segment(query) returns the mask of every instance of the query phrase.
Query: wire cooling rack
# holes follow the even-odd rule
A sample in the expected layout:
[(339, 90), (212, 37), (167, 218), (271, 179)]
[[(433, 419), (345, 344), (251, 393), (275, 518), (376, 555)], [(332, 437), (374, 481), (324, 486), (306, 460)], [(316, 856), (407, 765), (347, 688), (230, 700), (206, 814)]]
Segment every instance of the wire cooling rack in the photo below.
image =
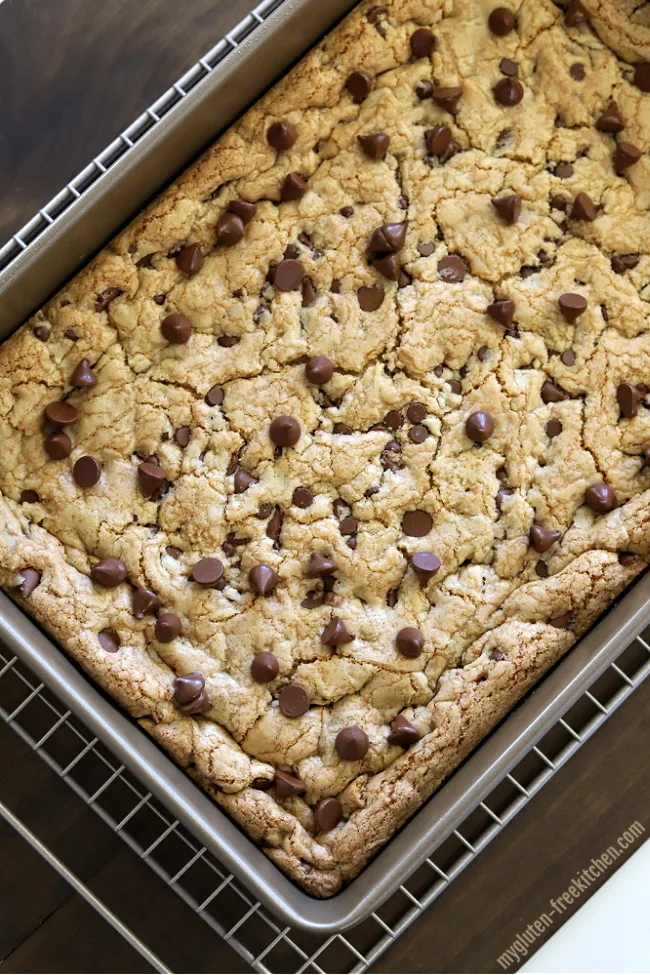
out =
[[(218, 939), (223, 937), (257, 973), (359, 973), (368, 971), (371, 965), (423, 912), (591, 736), (650, 673), (650, 627), (638, 636), (513, 770), (383, 906), (360, 925), (343, 934), (321, 938), (284, 926), (246, 892), (245, 888), (185, 829), (17, 658), (0, 649), (0, 715), (95, 812), (197, 913)], [(168, 971), (153, 945), (146, 945), (14, 817), (0, 803), (0, 812), (158, 971)]]

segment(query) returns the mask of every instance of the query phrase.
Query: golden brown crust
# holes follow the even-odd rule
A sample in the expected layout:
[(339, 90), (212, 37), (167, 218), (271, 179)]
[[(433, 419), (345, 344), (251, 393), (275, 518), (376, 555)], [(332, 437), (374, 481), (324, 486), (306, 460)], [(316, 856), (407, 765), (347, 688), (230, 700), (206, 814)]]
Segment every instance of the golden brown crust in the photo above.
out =
[[(538, 679), (565, 653), (650, 559), (650, 473), (642, 457), (650, 442), (650, 412), (642, 400), (636, 417), (622, 419), (615, 391), (621, 382), (650, 385), (647, 278), (650, 272), (650, 97), (632, 83), (632, 63), (650, 58), (649, 24), (607, 0), (584, 0), (594, 26), (565, 27), (561, 10), (549, 0), (514, 2), (518, 30), (497, 38), (485, 26), (494, 4), (485, 0), (389, 0), (383, 13), (364, 3), (0, 349), (0, 583), (240, 823), (277, 864), (314, 896), (329, 896), (352, 877)], [(401, 261), (409, 276), (397, 286), (368, 263), (366, 247), (375, 226), (409, 219)], [(43, 451), (43, 409), (63, 397), (78, 408), (70, 458), (52, 462)], [(146, 586), (182, 620), (182, 635), (166, 644), (154, 639), (152, 617), (133, 618), (132, 586)], [(295, 249), (315, 292), (312, 304), (266, 280), (289, 246)], [(182, 714), (173, 697), (174, 677), (202, 672), (212, 706), (205, 716)], [(218, 246), (216, 224), (232, 200), (255, 202), (258, 212), (235, 247)], [(338, 565), (335, 586), (314, 603), (305, 569), (311, 552), (333, 555)], [(503, 56), (516, 61), (525, 96), (520, 106), (504, 108), (492, 96)], [(333, 742), (340, 729), (357, 724), (369, 735), (370, 751), (358, 762), (340, 760)], [(155, 454), (170, 487), (157, 501), (144, 498), (138, 486), (137, 465)], [(298, 444), (276, 455), (267, 425), (278, 414), (292, 414), (302, 426)], [(194, 562), (209, 555), (225, 562), (225, 589), (202, 589), (189, 579)], [(91, 567), (109, 555), (125, 561), (129, 581), (109, 590), (90, 580)], [(444, 163), (425, 151), (425, 131), (439, 124), (449, 125), (459, 151)], [(414, 92), (432, 78), (436, 85), (464, 87), (456, 116)], [(296, 719), (277, 708), (278, 691), (292, 681), (307, 689), (312, 707)], [(302, 778), (306, 794), (279, 800), (255, 780), (271, 781), (276, 768)], [(343, 804), (343, 822), (329, 833), (316, 831), (313, 808), (332, 794)], [(187, 316), (194, 332), (186, 345), (170, 345), (160, 332), (161, 319), (172, 312)], [(615, 491), (619, 507), (599, 515), (584, 504), (585, 488), (603, 480)], [(481, 448), (467, 438), (464, 423), (474, 410), (490, 411), (496, 431)], [(280, 119), (295, 124), (298, 137), (290, 151), (275, 153), (266, 140), (268, 125)], [(250, 659), (262, 649), (275, 653), (281, 672), (269, 685), (251, 679)], [(176, 266), (178, 248), (199, 240), (204, 244), (205, 266), (189, 279)], [(336, 368), (323, 393), (305, 378), (305, 358), (327, 355)], [(415, 659), (396, 653), (395, 632), (406, 625), (421, 629), (425, 652)], [(409, 720), (423, 737), (406, 751), (386, 740), (397, 713)], [(264, 562), (280, 577), (273, 594), (261, 598), (250, 588), (249, 569)], [(613, 168), (614, 137), (632, 142), (644, 155), (620, 176)], [(99, 484), (81, 489), (70, 472), (83, 454), (100, 460)], [(521, 219), (506, 227), (489, 201), (514, 192), (522, 197)], [(598, 131), (594, 122), (614, 98), (626, 123), (620, 138)], [(438, 39), (432, 58), (410, 59), (409, 37), (429, 25)], [(375, 88), (361, 104), (354, 104), (344, 83), (354, 69), (368, 72)], [(425, 585), (410, 568), (410, 557), (433, 550), (443, 565)], [(378, 131), (391, 135), (385, 160), (368, 159), (356, 138)], [(601, 209), (593, 223), (570, 218), (571, 200), (585, 191)], [(558, 296), (567, 292), (584, 295), (588, 309), (573, 323), (559, 313)], [(516, 328), (506, 330), (485, 313), (490, 302), (514, 300)], [(532, 523), (560, 531), (560, 540), (540, 555), (528, 543)], [(338, 614), (354, 638), (334, 648), (321, 643), (322, 630)], [(280, 204), (280, 187), (293, 171), (308, 179), (304, 198)], [(90, 360), (97, 386), (71, 390), (70, 376), (82, 357)], [(433, 525), (423, 538), (403, 533), (405, 513), (427, 512)], [(446, 279), (438, 263), (454, 253), (468, 266), (462, 284)], [(356, 291), (380, 283), (385, 293), (378, 310), (363, 311)], [(40, 573), (40, 583), (23, 598), (16, 590), (27, 567)], [(423, 403), (422, 431), (412, 437), (407, 407)], [(256, 481), (236, 490), (232, 457)], [(312, 490), (314, 503), (301, 509), (292, 500), (296, 486)], [(121, 645), (111, 654), (97, 637), (108, 629)], [(639, 257), (623, 274), (611, 262), (620, 254)], [(567, 393), (549, 402), (541, 389), (549, 380)], [(225, 401), (211, 405), (203, 398), (217, 384)], [(354, 517), (355, 548), (340, 521)], [(391, 410), (401, 415), (397, 429), (384, 421)], [(568, 162), (573, 173), (556, 175), (557, 164)], [(549, 419), (562, 429), (550, 438)]]

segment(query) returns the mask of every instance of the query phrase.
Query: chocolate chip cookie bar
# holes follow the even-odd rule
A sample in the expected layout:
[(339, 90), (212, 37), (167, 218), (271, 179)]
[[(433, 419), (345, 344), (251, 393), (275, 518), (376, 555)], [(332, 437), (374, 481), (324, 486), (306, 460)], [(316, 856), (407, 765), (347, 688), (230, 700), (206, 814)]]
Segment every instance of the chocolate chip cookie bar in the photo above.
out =
[(650, 554), (650, 15), (631, 0), (391, 0), (361, 5), (0, 349), (0, 583), (195, 779), (289, 875), (316, 897), (331, 896), (360, 869), (647, 564)]

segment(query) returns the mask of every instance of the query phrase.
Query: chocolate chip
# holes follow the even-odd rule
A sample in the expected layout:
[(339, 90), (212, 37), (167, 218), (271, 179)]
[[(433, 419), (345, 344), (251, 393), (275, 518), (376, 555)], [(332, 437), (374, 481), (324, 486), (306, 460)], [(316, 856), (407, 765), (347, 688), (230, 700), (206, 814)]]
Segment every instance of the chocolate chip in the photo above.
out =
[(147, 614), (155, 615), (160, 605), (159, 597), (152, 591), (142, 587), (138, 587), (132, 594), (132, 611), (133, 615), (136, 619), (140, 620)]
[(559, 194), (551, 196), (550, 204), (552, 208), (563, 211), (567, 208), (569, 202), (566, 197)]
[(308, 190), (308, 185), (304, 178), (299, 173), (293, 172), (286, 176), (281, 189), (280, 197), (283, 202), (294, 201), (300, 200), (304, 196)]
[(73, 328), (69, 328), (64, 331), (64, 337), (68, 338), (70, 341), (75, 342), (79, 340), (79, 336)]
[(338, 422), (333, 425), (333, 433), (337, 435), (349, 435), (352, 433), (352, 429), (346, 424), (342, 422)]
[(565, 293), (560, 296), (558, 300), (559, 309), (564, 319), (570, 324), (574, 324), (587, 308), (587, 300), (583, 295), (572, 293)]
[(515, 16), (509, 8), (503, 7), (498, 7), (491, 12), (488, 19), (488, 26), (491, 32), (497, 36), (504, 37), (514, 29), (516, 22)]
[(425, 100), (431, 98), (434, 88), (433, 82), (428, 79), (423, 79), (416, 85), (415, 92), (419, 100)]
[(305, 487), (299, 487), (294, 490), (292, 498), (292, 503), (302, 509), (308, 508), (313, 503), (314, 497), (312, 491)]
[(120, 641), (118, 635), (114, 629), (106, 628), (98, 633), (98, 640), (103, 650), (109, 653), (117, 653), (120, 647)]
[(17, 588), (17, 590), (21, 597), (28, 598), (40, 583), (41, 579), (41, 573), (32, 567), (28, 567), (21, 570), (21, 582)]
[(279, 671), (279, 663), (274, 654), (268, 651), (261, 651), (252, 659), (250, 669), (252, 678), (258, 683), (268, 683), (275, 679)]
[(515, 302), (511, 300), (499, 300), (489, 304), (486, 310), (488, 315), (496, 322), (506, 328), (509, 328), (513, 321), (515, 310)]
[(202, 252), (203, 243), (197, 242), (185, 246), (177, 254), (175, 259), (178, 269), (189, 276), (193, 276), (199, 272), (203, 266), (204, 260)]
[(542, 554), (549, 550), (552, 546), (561, 536), (561, 532), (557, 530), (545, 528), (539, 525), (533, 524), (530, 529), (529, 536), (532, 547), (538, 554)]
[(320, 386), (324, 385), (330, 381), (334, 372), (334, 364), (330, 359), (324, 356), (316, 356), (309, 359), (305, 367), (305, 371), (306, 377), (310, 383)]
[(362, 135), (357, 137), (359, 143), (365, 155), (374, 160), (378, 160), (384, 158), (388, 149), (389, 143), (389, 136), (382, 133), (374, 133), (376, 134)]
[(217, 585), (224, 575), (224, 567), (219, 559), (212, 557), (207, 557), (199, 560), (194, 566), (192, 570), (192, 577), (195, 582), (205, 587), (213, 587)]
[(152, 299), (157, 305), (162, 306), (165, 302), (166, 298), (166, 294), (156, 294), (158, 295), (154, 295)]
[(383, 422), (388, 429), (395, 431), (401, 427), (403, 423), (403, 419), (401, 413), (396, 410), (390, 410), (385, 416)]
[(541, 388), (540, 395), (543, 403), (547, 404), (550, 403), (561, 402), (569, 399), (569, 395), (566, 391), (556, 384), (550, 381), (545, 381)]
[(427, 28), (419, 28), (410, 36), (410, 48), (412, 53), (415, 58), (426, 58), (430, 56), (435, 46), (436, 39), (432, 32)]
[(244, 236), (244, 222), (237, 214), (230, 212), (226, 212), (219, 217), (216, 227), (217, 244), (224, 246), (233, 246), (240, 242)]
[(359, 727), (355, 725), (341, 730), (338, 734), (335, 740), (335, 744), (336, 750), (340, 758), (347, 761), (358, 761), (364, 758), (369, 749), (369, 740), (365, 732)]
[(391, 731), (387, 737), (388, 744), (406, 748), (419, 741), (422, 737), (420, 733), (406, 718), (398, 714), (392, 722)]
[(343, 206), (339, 211), (340, 215), (347, 219), (353, 216), (354, 210), (352, 206)]
[(520, 215), (522, 204), (522, 198), (517, 194), (512, 194), (498, 198), (494, 198), (490, 201), (501, 219), (507, 224), (511, 225), (516, 223)]
[(571, 367), (575, 364), (576, 358), (574, 351), (571, 349), (567, 349), (561, 353), (560, 358), (561, 362), (567, 367)]
[(375, 229), (372, 234), (368, 245), (368, 250), (375, 254), (390, 254), (401, 250), (405, 244), (408, 221), (404, 221), (399, 223), (386, 223)]
[(570, 215), (572, 219), (581, 220), (592, 222), (597, 218), (598, 211), (596, 206), (586, 192), (581, 192), (575, 197)]
[(447, 384), (449, 387), (451, 392), (456, 395), (460, 395), (462, 391), (462, 387), (460, 381), (455, 379), (447, 380)]
[(623, 254), (621, 255), (615, 255), (611, 260), (611, 266), (615, 273), (621, 274), (628, 270), (633, 269), (638, 265), (640, 258), (640, 254)]
[(502, 58), (499, 67), (501, 72), (508, 77), (517, 77), (519, 69), (516, 62), (507, 58)]
[(415, 424), (419, 423), (426, 418), (428, 412), (426, 407), (421, 403), (414, 401), (409, 406), (407, 410), (407, 417), (410, 422)]
[(643, 92), (650, 92), (650, 63), (640, 63), (636, 65), (633, 77), (633, 84)]
[(428, 512), (419, 509), (408, 512), (403, 516), (401, 525), (403, 533), (410, 537), (425, 537), (430, 531), (434, 521)]
[(433, 101), (439, 106), (452, 114), (456, 113), (461, 96), (463, 91), (462, 87), (456, 86), (454, 87), (440, 87), (434, 88), (432, 95)]
[(160, 328), (164, 338), (171, 344), (184, 344), (188, 342), (192, 334), (192, 327), (186, 316), (178, 313), (172, 313), (162, 320)]
[(341, 280), (336, 278), (331, 281), (330, 290), (331, 292), (337, 294), (341, 293)]
[(162, 643), (170, 643), (182, 633), (182, 623), (178, 615), (171, 613), (164, 613), (156, 620), (155, 627), (155, 636), (158, 641)]
[(154, 500), (164, 487), (166, 480), (166, 476), (164, 471), (158, 464), (148, 461), (144, 461), (138, 465), (138, 479), (141, 491), (145, 498)]
[(299, 440), (301, 433), (300, 425), (294, 417), (286, 415), (281, 415), (274, 418), (271, 423), (269, 429), (269, 435), (272, 442), (281, 447), (290, 447), (295, 445)]
[(600, 116), (596, 122), (596, 128), (600, 131), (615, 134), (621, 132), (625, 126), (616, 101), (611, 101), (607, 107)]
[(635, 385), (629, 382), (622, 382), (617, 386), (616, 393), (617, 402), (624, 417), (630, 419), (637, 416), (639, 403), (641, 402), (642, 398), (641, 394)]
[(440, 260), (437, 267), (441, 278), (446, 282), (451, 283), (459, 283), (463, 281), (467, 272), (467, 268), (465, 263), (461, 257), (455, 254), (450, 254)]
[(425, 140), (428, 152), (438, 157), (442, 157), (449, 147), (452, 139), (452, 133), (450, 128), (445, 125), (438, 125), (431, 129), (425, 131)]
[(549, 570), (547, 564), (542, 560), (538, 560), (535, 567), (535, 571), (538, 577), (543, 578), (548, 578), (549, 574)]
[(347, 628), (345, 624), (339, 616), (334, 616), (326, 626), (321, 636), (321, 643), (326, 646), (335, 647), (343, 645), (353, 641), (355, 637)]
[(275, 788), (276, 798), (284, 799), (293, 797), (306, 792), (306, 785), (302, 780), (288, 773), (276, 769), (275, 776)]
[(121, 584), (127, 577), (127, 569), (124, 563), (118, 558), (109, 556), (102, 559), (91, 568), (91, 579), (104, 588), (114, 588)]
[(480, 362), (484, 361), (488, 358), (489, 352), (489, 346), (481, 346), (477, 352), (477, 356)]
[(44, 343), (49, 339), (50, 334), (50, 330), (47, 326), (43, 325), (38, 325), (33, 327), (32, 331), (35, 337), (40, 341)]
[(217, 406), (222, 404), (224, 400), (224, 391), (219, 385), (214, 385), (207, 393), (204, 400), (207, 405), (212, 407)]
[(81, 456), (75, 463), (73, 467), (73, 476), (78, 485), (85, 488), (92, 487), (99, 481), (102, 470), (101, 464), (94, 457), (88, 456)]
[(283, 121), (276, 121), (270, 125), (267, 131), (266, 136), (269, 145), (278, 152), (286, 151), (294, 145), (297, 139), (297, 131), (295, 127), (291, 122)]
[(299, 717), (308, 711), (310, 706), (310, 698), (308, 693), (302, 686), (295, 684), (291, 684), (284, 687), (280, 692), (278, 697), (279, 709), (286, 717), (293, 718)]
[(95, 304), (96, 311), (104, 311), (112, 301), (123, 293), (121, 289), (116, 287), (110, 287), (105, 289), (99, 296), (98, 294)]
[(359, 104), (364, 101), (371, 91), (373, 86), (372, 80), (368, 74), (362, 71), (355, 71), (348, 76), (346, 83), (346, 87), (352, 96), (354, 103)]
[(565, 25), (571, 27), (578, 26), (589, 21), (589, 14), (583, 6), (580, 0), (570, 0), (565, 14), (564, 21)]
[(621, 552), (618, 556), (618, 562), (623, 566), (628, 566), (632, 565), (637, 562), (638, 558), (634, 553), (626, 552)]
[(72, 450), (72, 445), (69, 437), (64, 432), (58, 432), (50, 435), (44, 440), (44, 448), (50, 458), (54, 460), (60, 460), (69, 456)]
[(373, 312), (379, 309), (384, 300), (385, 293), (383, 288), (379, 283), (371, 286), (363, 286), (358, 289), (357, 294), (359, 305), (362, 311), (367, 312)]
[(20, 498), (20, 503), (37, 503), (41, 500), (38, 494), (35, 490), (26, 489), (21, 491)]
[(252, 221), (256, 214), (257, 210), (256, 204), (244, 201), (235, 200), (230, 202), (228, 205), (228, 211), (237, 215), (243, 222), (246, 225)]
[(559, 435), (562, 431), (563, 427), (561, 421), (555, 418), (550, 418), (545, 426), (545, 431), (548, 437), (552, 439)]
[(183, 714), (190, 715), (203, 714), (211, 710), (212, 705), (205, 689), (205, 680), (201, 672), (194, 672), (177, 677), (174, 682), (174, 700)]
[(253, 567), (249, 572), (248, 577), (251, 587), (259, 594), (263, 596), (269, 595), (275, 587), (278, 581), (278, 576), (276, 571), (268, 565), (260, 564)]
[(424, 646), (424, 637), (421, 631), (414, 627), (409, 626), (401, 629), (397, 634), (395, 640), (396, 649), (404, 656), (411, 659), (415, 659), (422, 654)]
[(174, 440), (181, 448), (185, 448), (189, 443), (191, 435), (190, 427), (185, 426), (178, 428), (174, 434)]
[(491, 437), (494, 432), (494, 421), (492, 417), (488, 412), (482, 411), (474, 411), (467, 419), (465, 425), (465, 431), (467, 436), (473, 441), (477, 443), (484, 443)]
[(382, 274), (390, 280), (394, 281), (398, 281), (400, 277), (400, 273), (401, 269), (398, 255), (393, 253), (384, 255), (380, 257), (374, 257), (372, 261), (373, 266)]
[(336, 561), (332, 558), (323, 555), (319, 553), (312, 553), (305, 574), (307, 578), (324, 578), (333, 574), (338, 568)]
[(264, 502), (259, 505), (256, 515), (257, 519), (264, 520), (269, 518), (273, 511), (273, 504), (266, 502)]
[(78, 413), (74, 406), (65, 402), (55, 402), (48, 405), (45, 409), (45, 416), (53, 423), (60, 427), (66, 426), (75, 422), (78, 418)]
[(620, 175), (628, 168), (638, 161), (642, 154), (638, 148), (629, 142), (619, 142), (616, 147), (613, 160), (616, 173)]
[(234, 488), (235, 494), (240, 494), (245, 492), (252, 484), (258, 483), (258, 479), (239, 467), (234, 476)]
[(572, 79), (578, 81), (583, 81), (586, 75), (586, 71), (584, 65), (580, 63), (575, 63), (569, 68), (569, 73)]
[(422, 242), (417, 245), (418, 254), (423, 257), (428, 257), (434, 252), (435, 248), (435, 244), (431, 242)]
[(342, 536), (356, 535), (358, 528), (357, 519), (352, 516), (346, 516), (339, 524), (339, 530)]
[(425, 426), (417, 424), (411, 427), (408, 433), (409, 439), (416, 444), (421, 444), (429, 437), (429, 431)]
[(522, 84), (516, 78), (506, 77), (498, 81), (493, 88), (493, 94), (496, 101), (504, 107), (511, 107), (515, 106), (521, 102), (524, 96), (524, 89)]
[(440, 559), (435, 554), (427, 552), (415, 552), (411, 558), (411, 565), (417, 576), (427, 581), (437, 573), (441, 564)]
[(573, 167), (570, 163), (566, 162), (559, 162), (556, 166), (554, 171), (554, 175), (562, 179), (570, 178), (573, 174)]
[(302, 307), (310, 307), (315, 303), (317, 296), (317, 291), (311, 278), (304, 278), (302, 284)]
[(554, 628), (563, 629), (569, 628), (570, 623), (571, 619), (571, 613), (567, 613), (557, 617), (552, 618), (547, 621), (549, 625), (553, 626)]
[(182, 553), (181, 554), (181, 550), (173, 546), (168, 546), (165, 550), (167, 555), (173, 558), (178, 559)]
[(342, 807), (340, 801), (334, 797), (329, 797), (320, 801), (314, 809), (314, 818), (317, 829), (323, 832), (328, 832), (335, 828), (340, 822), (342, 818)]
[(369, 23), (376, 24), (379, 19), (387, 13), (387, 7), (380, 5), (373, 6), (367, 13), (366, 18)]
[(601, 482), (589, 486), (585, 492), (584, 501), (593, 511), (600, 514), (609, 512), (615, 509), (618, 505), (618, 501), (614, 490), (609, 486)]
[(299, 260), (291, 259), (285, 259), (276, 266), (274, 273), (273, 282), (280, 291), (287, 292), (297, 289), (300, 285), (304, 276), (303, 266)]

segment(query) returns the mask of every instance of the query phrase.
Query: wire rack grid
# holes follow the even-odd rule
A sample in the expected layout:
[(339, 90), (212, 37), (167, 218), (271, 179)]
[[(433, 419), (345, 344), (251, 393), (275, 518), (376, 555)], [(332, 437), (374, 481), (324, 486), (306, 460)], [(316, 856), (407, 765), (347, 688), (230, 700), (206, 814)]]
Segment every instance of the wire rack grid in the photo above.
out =
[[(343, 934), (320, 938), (284, 926), (256, 902), (230, 873), (166, 810), (17, 658), (0, 649), (0, 715), (95, 812), (198, 914), (214, 933), (232, 946), (255, 971), (266, 973), (363, 973), (425, 910), (591, 736), (650, 673), (650, 627), (635, 640), (514, 769), (384, 905), (360, 925)], [(156, 946), (152, 946), (147, 957), (152, 958)]]

